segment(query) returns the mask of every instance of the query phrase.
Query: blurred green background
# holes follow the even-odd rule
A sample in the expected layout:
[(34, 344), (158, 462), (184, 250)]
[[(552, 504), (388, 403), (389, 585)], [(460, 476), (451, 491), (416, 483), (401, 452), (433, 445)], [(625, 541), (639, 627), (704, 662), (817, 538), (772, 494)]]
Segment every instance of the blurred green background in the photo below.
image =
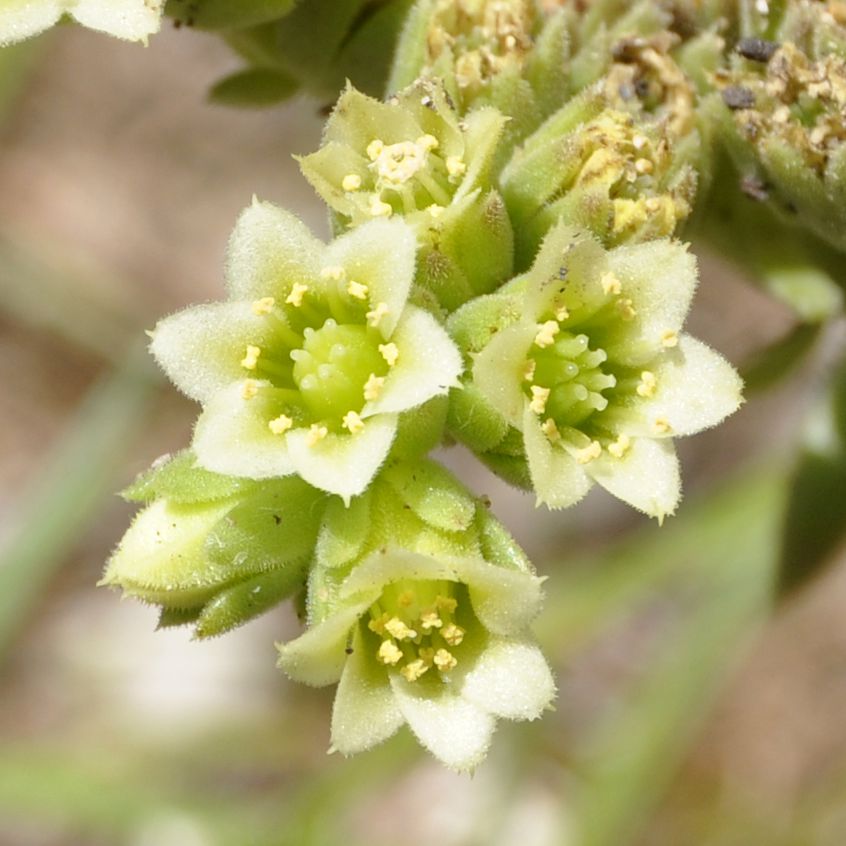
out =
[[(748, 404), (724, 426), (680, 445), (688, 499), (662, 529), (600, 493), (565, 514), (536, 511), (530, 497), (508, 490), (455, 448), (442, 457), (493, 505), (548, 578), (548, 605), (536, 628), (559, 679), (557, 709), (536, 724), (501, 724), (492, 754), (473, 778), (454, 776), (421, 753), (407, 734), (356, 760), (326, 756), (332, 692), (291, 685), (276, 669), (273, 643), (297, 632), (296, 618), (285, 607), (224, 638), (195, 644), (183, 630), (155, 632), (156, 611), (95, 587), (105, 560), (129, 522), (132, 510), (113, 494), (159, 455), (187, 444), (196, 410), (158, 377), (144, 351), (144, 327), (189, 302), (220, 298), (223, 251), (236, 215), (254, 193), (290, 207), (325, 236), (325, 215), (289, 156), (318, 146), (324, 103), (302, 100), (265, 112), (232, 111), (205, 104), (208, 85), (238, 64), (221, 44), (197, 34), (167, 30), (146, 49), (67, 27), (45, 39), (0, 52), (0, 727), (0, 845), (5, 846), (249, 846), (295, 844), (487, 846), (843, 846), (846, 836), (846, 550), (840, 541), (846, 497), (842, 441), (821, 399), (843, 341), (843, 325), (795, 336), (792, 315), (713, 257), (706, 258), (691, 329), (742, 367), (774, 343), (766, 368), (781, 378), (767, 392), (751, 390)], [(796, 367), (782, 366), (777, 344), (785, 336), (807, 353)], [(809, 431), (801, 484), (791, 495), (802, 435)]]

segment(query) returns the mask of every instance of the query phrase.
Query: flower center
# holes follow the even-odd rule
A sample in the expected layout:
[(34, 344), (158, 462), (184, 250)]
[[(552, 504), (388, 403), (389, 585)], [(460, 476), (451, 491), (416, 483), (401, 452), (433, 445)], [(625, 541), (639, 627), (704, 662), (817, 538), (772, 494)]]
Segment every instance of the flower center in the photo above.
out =
[(431, 670), (440, 674), (447, 674), (458, 665), (458, 660), (455, 655), (464, 640), (466, 630), (454, 621), (459, 604), (456, 594), (456, 585), (450, 582), (416, 582), (402, 581), (387, 586), (378, 602), (371, 606), (368, 629), (380, 638), (380, 642), (375, 651), (376, 660), (385, 666), (395, 668), (409, 682), (416, 681)]
[(381, 379), (387, 371), (388, 365), (370, 336), (367, 327), (360, 325), (340, 325), (330, 317), (319, 329), (304, 328), (302, 348), (291, 350), (290, 355), (294, 362), (293, 377), (306, 407), (316, 418), (338, 420), (347, 412), (360, 410), (366, 401), (366, 386), (371, 378)]

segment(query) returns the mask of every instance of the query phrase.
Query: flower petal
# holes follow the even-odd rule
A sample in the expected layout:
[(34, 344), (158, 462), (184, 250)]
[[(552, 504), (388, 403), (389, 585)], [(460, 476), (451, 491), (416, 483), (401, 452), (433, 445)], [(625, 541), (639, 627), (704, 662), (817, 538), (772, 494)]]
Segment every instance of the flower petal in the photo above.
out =
[(580, 464), (563, 449), (552, 444), (542, 429), (539, 419), (531, 410), (526, 402), (522, 428), (527, 459), (533, 487), (536, 493), (538, 503), (554, 509), (569, 507), (582, 499), (586, 494), (592, 485), (591, 479)]
[(388, 338), (393, 332), (405, 307), (413, 280), (417, 245), (414, 230), (399, 217), (390, 220), (380, 219), (369, 221), (331, 242), (327, 247), (325, 259), (327, 265), (340, 266), (346, 270), (348, 278), (367, 285), (371, 305), (385, 304), (387, 311), (379, 324), (383, 337)]
[(71, 14), (80, 23), (90, 28), (101, 31), (126, 40), (135, 41), (142, 41), (159, 30), (164, 0), (79, 0), (72, 4)]
[(241, 364), (248, 343), (262, 347), (272, 341), (272, 324), (254, 314), (247, 302), (218, 302), (191, 307), (161, 320), (153, 332), (150, 350), (171, 381), (187, 396), (199, 402), (207, 402), (221, 389), (245, 378), (247, 374)]
[(464, 678), (461, 691), (461, 696), (494, 716), (516, 720), (532, 720), (538, 718), (553, 700), (556, 690), (551, 671), (538, 646), (530, 641), (493, 638)]
[(683, 334), (679, 339), (678, 346), (664, 353), (660, 365), (653, 367), (657, 385), (653, 396), (640, 402), (629, 410), (639, 423), (629, 426), (621, 422), (620, 431), (638, 435), (655, 435), (655, 420), (666, 421), (669, 435), (688, 435), (716, 425), (737, 409), (742, 401), (742, 381), (736, 371), (723, 357), (695, 338)]
[(230, 238), (227, 253), (225, 276), (226, 287), (231, 299), (254, 300), (269, 296), (284, 299), (294, 282), (317, 280), (322, 266), (321, 258), (326, 245), (314, 237), (306, 225), (292, 214), (270, 203), (256, 200), (241, 213)]
[(352, 654), (347, 658), (334, 701), (331, 730), (332, 750), (349, 755), (371, 748), (392, 736), (403, 724), (405, 720), (398, 706), (384, 667), (378, 666), (374, 656), (367, 654), (361, 631), (357, 627), (352, 644)]
[(681, 496), (681, 485), (679, 467), (672, 439), (637, 438), (632, 440), (631, 445), (622, 458), (615, 458), (605, 451), (597, 458), (585, 465), (585, 471), (599, 484), (615, 496), (649, 515), (658, 518), (659, 522), (675, 511)]
[(427, 311), (409, 305), (390, 339), (399, 349), (399, 358), (387, 375), (383, 389), (378, 399), (367, 403), (363, 408), (362, 418), (385, 412), (398, 412), (413, 408), (436, 396), (448, 393), (449, 389), (458, 385), (458, 378), (463, 368), (461, 355), (445, 330)]
[(268, 422), (277, 414), (271, 406), (272, 400), (261, 390), (269, 383), (259, 382), (258, 394), (249, 399), (243, 398), (244, 383), (236, 383), (218, 392), (205, 407), (197, 422), (194, 433), (193, 446), (199, 465), (219, 473), (256, 479), (286, 476), (294, 472), (294, 464), (290, 456), (286, 439), (269, 431)]
[(326, 143), (317, 151), (298, 159), (302, 173), (325, 202), (336, 211), (343, 215), (354, 216), (357, 207), (341, 187), (345, 176), (352, 174), (357, 175), (364, 184), (369, 176), (365, 159), (345, 144), (330, 141)]
[(367, 420), (363, 430), (354, 435), (329, 433), (323, 440), (310, 445), (310, 432), (306, 429), (296, 429), (287, 433), (286, 438), (290, 459), (297, 473), (306, 481), (318, 488), (341, 496), (347, 504), (351, 497), (358, 495), (365, 490), (387, 456), (396, 433), (397, 419), (394, 414), (382, 414)]
[(54, 0), (43, 0), (43, 2), (32, 2), (32, 0), (8, 0), (0, 5), (0, 47), (31, 37), (51, 27), (59, 20), (65, 9), (65, 4)]
[(487, 752), (495, 725), (493, 717), (475, 705), (454, 694), (447, 685), (436, 686), (431, 684), (409, 683), (397, 674), (390, 673), (390, 681), (399, 708), (412, 731), (422, 745), (447, 766), (458, 771), (472, 770), (483, 760)]
[(522, 429), (524, 408), (526, 398), (522, 388), (525, 381), (525, 370), (528, 352), (537, 333), (537, 327), (533, 324), (522, 323), (508, 327), (497, 333), (482, 351), (476, 356), (473, 368), (473, 380), (481, 392), (512, 426)]

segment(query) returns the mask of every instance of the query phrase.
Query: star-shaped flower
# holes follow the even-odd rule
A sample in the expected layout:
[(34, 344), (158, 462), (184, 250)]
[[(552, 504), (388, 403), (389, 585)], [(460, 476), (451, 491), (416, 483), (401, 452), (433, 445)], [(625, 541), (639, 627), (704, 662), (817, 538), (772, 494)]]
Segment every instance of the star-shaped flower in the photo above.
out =
[[(560, 223), (547, 237), (530, 272), (510, 285), (500, 312), (515, 316), (481, 344), (473, 366), (473, 384), (510, 425), (522, 433), (531, 480), (540, 502), (556, 509), (576, 503), (595, 481), (616, 496), (659, 520), (674, 511), (680, 497), (680, 477), (672, 438), (714, 426), (739, 407), (742, 380), (719, 354), (681, 331), (697, 283), (696, 263), (684, 245), (664, 239), (605, 251), (594, 238)], [(476, 309), (489, 325), (491, 304), (480, 299), (455, 314), (455, 323), (473, 324)]]
[(408, 303), (414, 271), (416, 242), (413, 231), (400, 219), (371, 221), (327, 245), (317, 240), (298, 219), (273, 205), (256, 201), (240, 216), (229, 245), (226, 280), (229, 301), (192, 307), (160, 322), (152, 335), (151, 351), (179, 389), (204, 405), (194, 433), (193, 447), (200, 465), (222, 474), (260, 479), (297, 474), (314, 486), (348, 499), (364, 490), (390, 450), (400, 415), (455, 386), (462, 367), (460, 355), (445, 331), (429, 313)]

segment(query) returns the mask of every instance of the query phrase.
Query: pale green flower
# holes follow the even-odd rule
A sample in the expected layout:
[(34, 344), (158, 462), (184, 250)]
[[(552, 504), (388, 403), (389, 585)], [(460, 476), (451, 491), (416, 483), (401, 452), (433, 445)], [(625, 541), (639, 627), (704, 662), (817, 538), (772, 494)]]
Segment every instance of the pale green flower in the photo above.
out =
[(740, 405), (741, 381), (730, 365), (714, 351), (681, 331), (697, 283), (696, 263), (683, 244), (663, 239), (606, 251), (590, 236), (560, 224), (547, 235), (532, 270), (502, 293), (470, 304), (455, 314), (451, 328), (471, 352), (476, 351), (471, 384), (508, 425), (521, 432), (530, 478), (540, 503), (556, 508), (572, 505), (596, 482), (616, 496), (659, 520), (674, 511), (680, 498), (679, 470), (672, 438), (714, 426)]
[(144, 41), (159, 30), (164, 0), (1, 0), (0, 5), (0, 47), (34, 36), (58, 23), (65, 14), (83, 25), (129, 41)]
[(423, 464), (391, 469), (350, 510), (327, 511), (310, 583), (309, 606), (310, 628), (296, 640), (280, 646), (280, 666), (295, 680), (321, 686), (339, 682), (332, 719), (331, 748), (345, 754), (355, 754), (386, 740), (406, 722), (424, 747), (457, 771), (473, 769), (485, 756), (497, 718), (524, 720), (538, 718), (554, 697), (554, 684), (548, 665), (527, 630), (541, 605), (541, 581), (504, 530), (436, 465)]
[(229, 301), (192, 307), (160, 322), (152, 335), (151, 351), (179, 389), (204, 405), (194, 433), (193, 448), (202, 467), (224, 474), (259, 479), (297, 474), (314, 486), (348, 499), (364, 490), (392, 447), (400, 415), (449, 390), (462, 370), (460, 355), (444, 330), (429, 313), (408, 303), (414, 271), (416, 242), (413, 231), (400, 219), (371, 221), (327, 245), (317, 240), (297, 218), (270, 204), (256, 202), (240, 216), (229, 245), (226, 279)]

